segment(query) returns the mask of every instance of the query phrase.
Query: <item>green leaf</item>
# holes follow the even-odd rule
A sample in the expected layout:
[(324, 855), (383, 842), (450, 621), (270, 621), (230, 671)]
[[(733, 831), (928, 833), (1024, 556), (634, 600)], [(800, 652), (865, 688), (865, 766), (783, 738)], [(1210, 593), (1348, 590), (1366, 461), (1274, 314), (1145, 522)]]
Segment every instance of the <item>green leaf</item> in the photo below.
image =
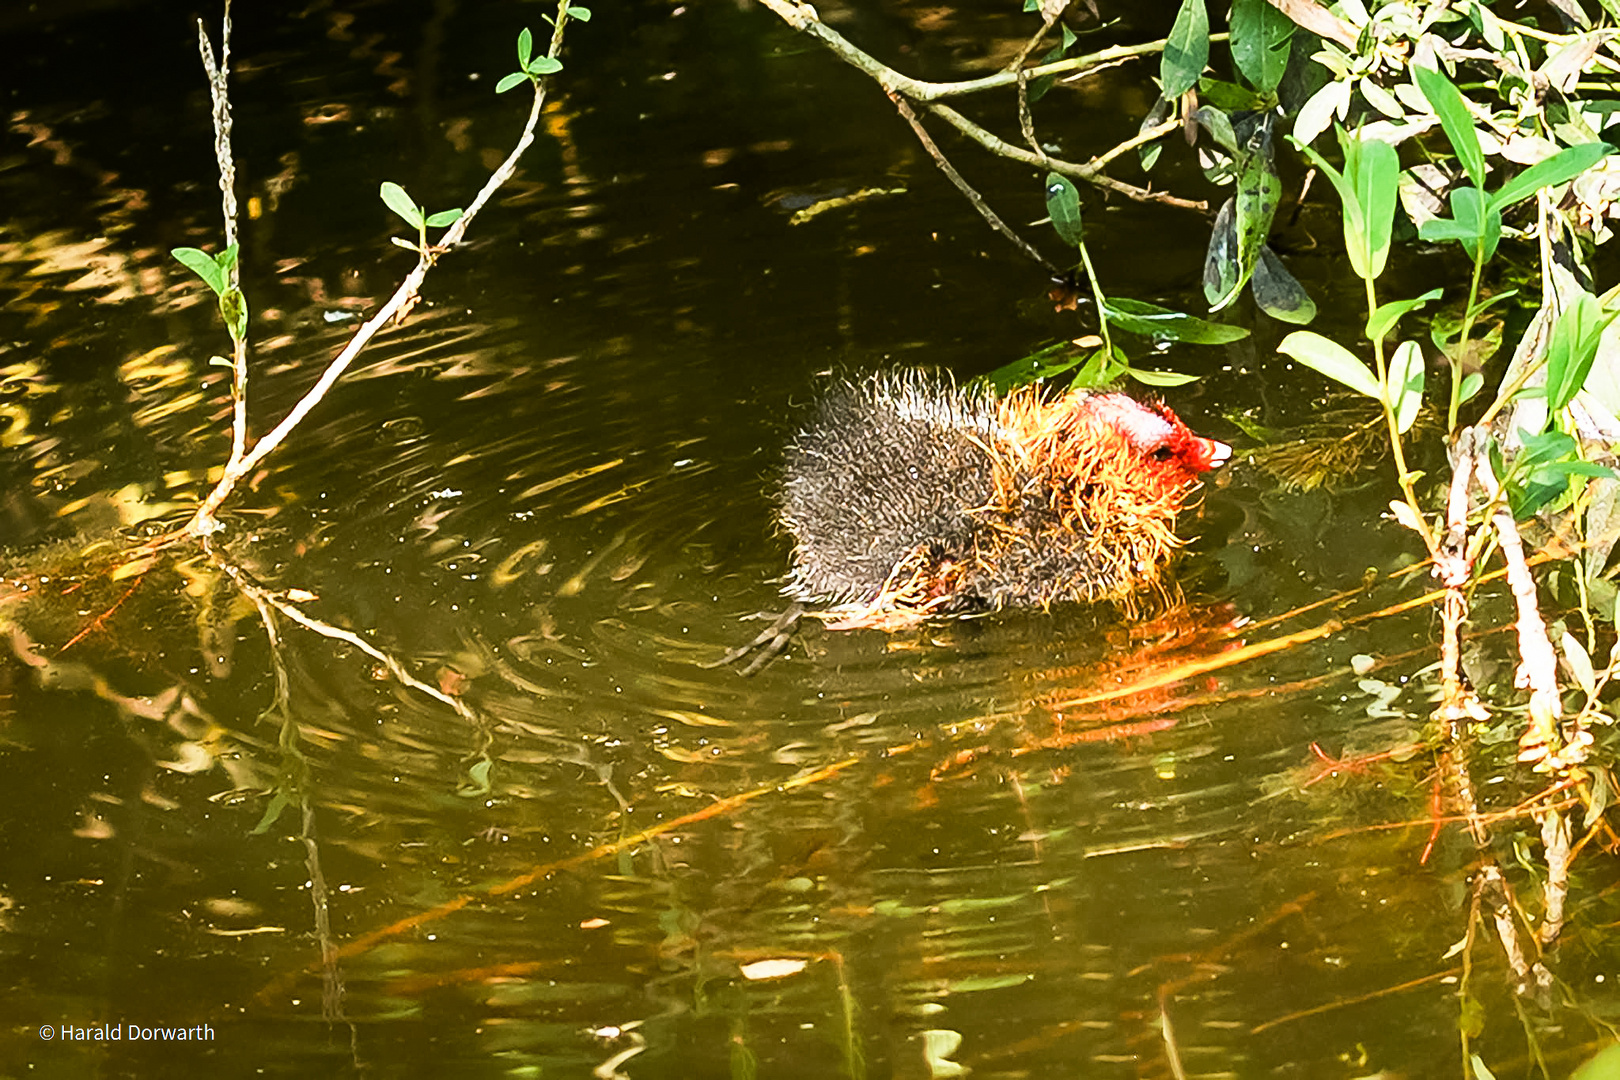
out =
[(421, 229), (425, 223), (422, 210), (411, 198), (401, 186), (392, 182), (382, 182), (380, 192), (381, 197), (387, 206), (414, 228)]
[(1194, 87), (1208, 62), (1209, 50), (1208, 18), (1204, 0), (1183, 0), (1165, 46), (1161, 60), (1161, 79), (1164, 96), (1175, 99)]
[(1377, 379), (1365, 364), (1343, 347), (1319, 334), (1309, 331), (1295, 331), (1287, 336), (1278, 347), (1279, 351), (1351, 389), (1378, 400), (1383, 400), (1383, 393)]
[(1055, 173), (1049, 173), (1045, 182), (1047, 208), (1053, 227), (1068, 246), (1077, 247), (1083, 242), (1083, 231), (1078, 191), (1074, 184), (1065, 177)]
[(1475, 258), (1477, 249), (1483, 244), (1483, 258), (1488, 259), (1494, 254), (1500, 240), (1502, 221), (1500, 209), (1488, 201), (1478, 189), (1465, 187), (1453, 190), (1448, 197), (1455, 217), (1430, 219), (1419, 227), (1419, 236), (1428, 242), (1458, 241), (1470, 258)]
[(1583, 1063), (1571, 1076), (1571, 1080), (1620, 1080), (1620, 1044), (1611, 1044)]
[(1421, 408), (1425, 379), (1425, 368), (1421, 350), (1416, 342), (1406, 341), (1398, 347), (1391, 358), (1388, 370), (1387, 400), (1395, 413), (1398, 431), (1404, 435), (1415, 421)]
[[(1139, 125), (1138, 134), (1144, 134), (1162, 124), (1173, 114), (1175, 104), (1160, 96)], [(1148, 171), (1152, 169), (1162, 149), (1162, 143), (1157, 141), (1145, 144), (1138, 149), (1143, 170)]]
[(1203, 344), (1221, 344), (1248, 337), (1249, 331), (1245, 328), (1211, 322), (1177, 311), (1142, 301), (1111, 296), (1101, 304), (1102, 312), (1111, 324), (1122, 330), (1162, 341), (1175, 341)]
[(1044, 348), (1031, 355), (1005, 365), (979, 377), (979, 381), (987, 383), (1000, 395), (1012, 389), (1071, 370), (1087, 360), (1087, 354), (1076, 349), (1070, 342), (1064, 341)]
[(522, 71), (505, 75), (496, 86), (496, 93), (502, 93), (522, 83), (529, 81), (529, 76)]
[(1465, 403), (1475, 397), (1483, 387), (1485, 382), (1483, 374), (1479, 372), (1471, 372), (1464, 378), (1459, 391), (1459, 404)]
[(1313, 321), (1317, 313), (1316, 305), (1305, 290), (1268, 246), (1262, 246), (1251, 280), (1251, 290), (1257, 304), (1269, 317), (1294, 325), (1305, 325)]
[(1250, 111), (1265, 111), (1270, 103), (1265, 97), (1243, 85), (1202, 75), (1197, 84), (1199, 101), (1230, 113)]
[(1383, 141), (1362, 138), (1359, 131), (1353, 136), (1340, 130), (1339, 137), (1345, 156), (1345, 179), (1360, 209), (1360, 227), (1353, 237), (1349, 217), (1345, 223), (1345, 236), (1353, 267), (1360, 276), (1368, 280), (1376, 279), (1383, 272), (1389, 251), (1394, 211), (1398, 200), (1399, 161), (1395, 149)]
[(1527, 169), (1509, 181), (1490, 197), (1491, 206), (1503, 210), (1532, 195), (1541, 188), (1561, 184), (1577, 177), (1594, 166), (1615, 149), (1605, 142), (1593, 142), (1567, 148)]
[[(1466, 254), (1472, 259), (1487, 260), (1494, 255), (1501, 238), (1502, 217), (1500, 209), (1488, 202), (1483, 192), (1476, 188), (1461, 187), (1453, 190), (1448, 197), (1456, 223), (1467, 233), (1460, 240)], [(1483, 244), (1483, 255), (1476, 253)]]
[(1470, 1058), (1470, 1066), (1474, 1080), (1496, 1080), (1495, 1076), (1487, 1067), (1478, 1054), (1472, 1054)]
[(1246, 278), (1251, 275), (1260, 250), (1269, 237), (1272, 222), (1281, 199), (1281, 185), (1272, 160), (1271, 116), (1268, 112), (1259, 123), (1243, 132), (1244, 136), (1239, 148), (1236, 187), (1236, 225), (1238, 244), (1238, 257)]
[(1443, 289), (1437, 287), (1414, 299), (1388, 302), (1379, 306), (1367, 320), (1366, 335), (1369, 340), (1377, 341), (1387, 336), (1402, 316), (1443, 296)]
[(1229, 198), (1221, 207), (1213, 224), (1203, 272), (1203, 291), (1212, 312), (1221, 310), (1235, 299), (1245, 282), (1247, 275), (1239, 260), (1239, 243), (1236, 225), (1236, 198)]
[[(1040, 76), (1028, 82), (1026, 88), (1027, 100), (1032, 104), (1041, 100), (1056, 83), (1057, 74), (1050, 74)], [(1063, 58), (1063, 46), (1058, 45), (1047, 51), (1040, 60), (1041, 65), (1051, 64)]]
[(239, 243), (233, 243), (228, 246), (215, 257), (215, 262), (227, 281), (237, 265), (239, 248)]
[(1116, 382), (1128, 369), (1128, 365), (1119, 355), (1110, 355), (1107, 349), (1099, 348), (1093, 352), (1071, 378), (1070, 385), (1076, 388), (1089, 389), (1109, 386)]
[(240, 290), (233, 288), (227, 288), (219, 296), (219, 309), (234, 342), (245, 341), (248, 321), (248, 312), (246, 300)]
[(1547, 467), (1555, 472), (1566, 475), (1574, 475), (1610, 479), (1620, 478), (1615, 469), (1597, 462), (1576, 460), (1554, 463)]
[(1509, 488), (1509, 504), (1514, 517), (1519, 520), (1527, 519), (1549, 504), (1563, 497), (1569, 490), (1570, 485), (1566, 477), (1550, 473), (1536, 475), (1521, 484)]
[(1333, 185), (1341, 198), (1341, 212), (1343, 220), (1343, 228), (1353, 267), (1361, 275), (1360, 260), (1366, 257), (1366, 233), (1363, 210), (1354, 185), (1350, 183), (1345, 174), (1336, 169), (1318, 151), (1294, 138), (1295, 144)]
[(492, 760), (484, 758), (469, 767), (468, 772), (469, 784), (464, 784), (458, 794), (468, 796), (472, 796), (489, 794), (492, 790), (489, 777), (493, 764)]
[(1123, 371), (1125, 375), (1144, 385), (1161, 388), (1180, 386), (1197, 381), (1199, 376), (1173, 372), (1144, 369), (1130, 367)]
[(1595, 297), (1583, 290), (1559, 315), (1552, 328), (1548, 344), (1546, 380), (1548, 408), (1555, 413), (1568, 405), (1583, 386), (1596, 356), (1600, 335), (1613, 316), (1606, 317)]
[(427, 218), (425, 223), (427, 227), (435, 228), (446, 227), (459, 220), (462, 215), (463, 211), (458, 208), (436, 213)]
[(1475, 239), (1476, 233), (1451, 218), (1433, 218), (1422, 223), (1419, 228), (1419, 237), (1427, 242), (1439, 243), (1451, 240), (1459, 241)]
[(552, 74), (562, 70), (563, 66), (558, 60), (548, 56), (539, 56), (530, 62), (526, 69), (530, 74), (538, 76)]
[(532, 55), (532, 33), (527, 27), (521, 30), (517, 40), (517, 54), (521, 68), (526, 68)]
[(1573, 437), (1564, 432), (1556, 430), (1535, 434), (1520, 429), (1519, 437), (1522, 448), (1517, 464), (1526, 469), (1537, 467), (1560, 459), (1574, 457), (1579, 447)]
[(592, 12), (587, 8), (575, 6), (570, 6), (568, 10), (568, 16), (582, 22), (589, 22), (592, 17)]
[(1272, 161), (1271, 118), (1268, 114), (1240, 124), (1233, 138), (1236, 145), (1236, 194), (1217, 214), (1206, 259), (1204, 278), (1205, 296), (1215, 311), (1230, 304), (1253, 275), (1281, 198), (1281, 187)]
[(1265, 0), (1234, 0), (1232, 7), (1229, 45), (1238, 69), (1256, 88), (1265, 93), (1274, 92), (1280, 84), (1287, 65), (1294, 28), (1293, 22), (1277, 8)]
[(272, 827), (282, 814), (291, 804), (290, 799), (283, 792), (277, 792), (268, 803), (258, 823), (251, 832), (252, 835), (263, 835)]
[(180, 247), (172, 250), (171, 255), (198, 276), (217, 294), (223, 293), (225, 286), (225, 277), (214, 257), (198, 249), (190, 247)]
[(1485, 162), (1473, 120), (1461, 93), (1445, 75), (1436, 69), (1415, 66), (1412, 70), (1419, 88), (1435, 111), (1459, 161), (1476, 188), (1483, 189), (1485, 180)]
[(1219, 146), (1235, 157), (1239, 154), (1238, 140), (1229, 115), (1221, 109), (1205, 105), (1194, 111), (1193, 117), (1210, 135)]

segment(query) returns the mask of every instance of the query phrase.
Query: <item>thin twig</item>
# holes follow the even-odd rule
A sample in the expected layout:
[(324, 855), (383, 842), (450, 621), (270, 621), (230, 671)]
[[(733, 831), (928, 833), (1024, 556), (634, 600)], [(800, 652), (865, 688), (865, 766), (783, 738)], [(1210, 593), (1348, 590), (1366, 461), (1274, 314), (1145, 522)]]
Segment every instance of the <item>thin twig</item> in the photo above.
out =
[[(980, 78), (942, 83), (929, 82), (904, 75), (859, 49), (836, 31), (822, 23), (814, 7), (799, 0), (758, 0), (793, 28), (818, 39), (841, 59), (877, 80), (886, 91), (896, 90), (916, 102), (925, 103), (1015, 85), (1018, 73), (1010, 68)], [(1131, 46), (1113, 46), (1096, 52), (1026, 69), (1030, 77), (1079, 71), (1103, 63), (1163, 53), (1167, 40), (1158, 40)], [(1209, 34), (1211, 43), (1229, 41), (1229, 33)]]
[(1021, 132), (1029, 148), (1044, 159), (1045, 155), (1035, 134), (1028, 96), (1028, 72), (1024, 70), (1024, 64), (1028, 57), (1046, 36), (1068, 6), (1069, 0), (1063, 0), (1052, 10), (1044, 12), (1042, 25), (1026, 44), (1008, 68), (1017, 74), (1017, 106)]
[(1448, 780), (1455, 806), (1464, 816), (1470, 836), (1481, 856), (1476, 884), (1483, 901), (1487, 905), (1507, 962), (1516, 979), (1516, 994), (1541, 996), (1551, 984), (1552, 975), (1540, 958), (1535, 937), (1530, 935), (1530, 948), (1527, 949), (1514, 916), (1515, 908), (1511, 887), (1492, 850), (1487, 816), (1480, 811), (1466, 758), (1442, 748), (1437, 763), (1443, 777)]
[[(380, 329), (415, 301), (419, 287), (434, 264), (435, 254), (426, 250), (420, 254), (417, 263), (384, 306), (357, 330), (349, 342), (327, 367), (317, 382), (274, 428), (254, 444), (251, 450), (229, 462), (220, 479), (183, 530), (193, 536), (206, 535), (220, 528), (215, 513), (242, 478), (248, 474), (288, 436), (316, 406)], [(547, 83), (543, 77), (535, 82), (534, 102), (520, 137), (512, 152), (492, 174), (459, 219), (446, 231), (438, 247), (451, 249), (462, 240), (469, 225), (492, 196), (515, 172), (519, 158), (532, 143), (545, 98)], [(555, 30), (548, 55), (554, 58), (561, 47), (568, 0), (560, 0)]]
[(900, 114), (910, 125), (919, 140), (938, 166), (992, 228), (1007, 238), (1026, 255), (1054, 274), (1059, 273), (1059, 268), (1043, 256), (1031, 245), (1016, 234), (985, 202), (978, 192), (967, 183), (941, 152), (928, 134), (903, 96), (891, 91), (890, 96)]
[(1034, 166), (1042, 167), (1114, 192), (1137, 201), (1158, 203), (1203, 213), (1208, 211), (1208, 202), (1177, 197), (1164, 192), (1155, 192), (1116, 180), (1102, 173), (1100, 167), (1094, 164), (1080, 164), (1056, 158), (1038, 156), (1001, 139), (948, 106), (930, 102), (927, 108), (979, 144), (997, 155)]
[[(234, 190), (236, 179), (232, 149), (232, 117), (228, 93), (231, 31), (230, 0), (224, 0), (220, 54), (217, 63), (203, 20), (197, 20), (200, 54), (208, 80), (212, 106), (216, 161), (222, 198), (225, 242), (227, 248), (238, 243), (238, 206)], [(247, 404), (248, 382), (247, 345), (245, 338), (238, 339), (234, 332), (231, 363), (232, 427), (232, 444), (227, 467), (239, 461), (244, 453), (247, 437)], [(227, 292), (240, 290), (240, 248), (238, 257), (229, 264), (226, 285)]]
[[(952, 83), (929, 83), (906, 76), (871, 56), (822, 23), (813, 6), (800, 0), (759, 0), (793, 28), (818, 39), (838, 57), (873, 78), (888, 95), (897, 94), (925, 106), (979, 144), (999, 156), (1045, 168), (1136, 200), (1207, 212), (1207, 202), (1178, 198), (1118, 181), (1103, 175), (1099, 165), (1084, 165), (1053, 158), (1009, 144), (947, 106), (938, 103), (941, 99), (1019, 83), (1032, 77), (1086, 69), (1101, 64), (1163, 52), (1164, 39), (1138, 46), (1109, 48), (1085, 56), (1027, 69), (1005, 70), (989, 77)], [(1209, 35), (1212, 42), (1228, 40), (1226, 34)]]
[(1034, 130), (1032, 114), (1029, 103), (1027, 89), (1027, 73), (1021, 70), (1018, 74), (1017, 87), (1017, 108), (1021, 135), (1032, 152), (1044, 163), (1048, 160), (1048, 156), (1040, 144)]
[[(478, 714), (460, 697), (447, 694), (415, 677), (398, 659), (378, 648), (354, 632), (332, 625), (303, 612), (285, 596), (256, 583), (230, 559), (214, 549), (205, 535), (204, 547), (241, 591), (263, 609), (264, 604), (281, 613), (294, 622), (326, 638), (345, 642), (384, 665), (399, 682), (449, 707), (466, 720), (479, 723)], [(266, 625), (273, 635), (273, 623), (267, 621)]]
[(1089, 165), (1099, 169), (1103, 168), (1122, 155), (1174, 132), (1182, 126), (1179, 120), (1172, 118), (1141, 132), (1094, 159)]
[(1053, 10), (1044, 13), (1042, 25), (1004, 70), (1015, 73), (1022, 73), (1023, 67), (1028, 58), (1040, 44), (1058, 20), (1065, 12), (1072, 0), (1062, 0)]
[(1160, 1027), (1168, 1063), (1174, 1080), (1186, 1080), (1187, 1075), (1182, 1062), (1169, 1013), (1166, 995), (1161, 994), (1159, 1003), (1160, 1009)]
[[(208, 79), (212, 105), (216, 160), (221, 191), (226, 245), (238, 243), (237, 225), (238, 209), (234, 191), (235, 173), (231, 150), (232, 120), (227, 88), (229, 75), (231, 22), (229, 0), (224, 1), (220, 55), (218, 64), (203, 21), (198, 18), (199, 49)], [(234, 270), (230, 282), (233, 287), (238, 283)]]

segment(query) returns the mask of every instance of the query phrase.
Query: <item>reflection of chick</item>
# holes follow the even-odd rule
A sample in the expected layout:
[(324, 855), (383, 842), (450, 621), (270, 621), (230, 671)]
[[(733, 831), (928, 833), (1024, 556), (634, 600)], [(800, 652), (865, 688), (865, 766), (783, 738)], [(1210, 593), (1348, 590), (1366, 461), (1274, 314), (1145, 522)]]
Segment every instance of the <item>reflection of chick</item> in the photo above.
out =
[(933, 616), (1060, 601), (1124, 600), (1157, 582), (1163, 562), (1177, 545), (1174, 521), (1201, 473), (1226, 461), (1230, 447), (1195, 435), (1168, 409), (1120, 394), (1076, 391), (1049, 401), (1029, 387), (1001, 399), (913, 372), (842, 387), (824, 401), (814, 421), (788, 447), (781, 521), (796, 542), (790, 592), (801, 599), (834, 601), (836, 626), (891, 626)]

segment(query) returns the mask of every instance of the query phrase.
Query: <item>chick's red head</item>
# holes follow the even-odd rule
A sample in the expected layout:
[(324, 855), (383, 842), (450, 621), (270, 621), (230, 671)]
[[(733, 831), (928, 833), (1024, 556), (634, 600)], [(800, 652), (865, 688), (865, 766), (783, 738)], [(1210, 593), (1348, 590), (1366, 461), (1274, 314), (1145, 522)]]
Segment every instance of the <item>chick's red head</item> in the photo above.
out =
[(1196, 435), (1163, 403), (1143, 403), (1123, 394), (1101, 394), (1087, 399), (1085, 405), (1096, 421), (1109, 425), (1124, 437), (1133, 450), (1149, 461), (1161, 464), (1165, 470), (1183, 472), (1188, 480), (1195, 478), (1197, 474), (1218, 467), (1230, 457), (1231, 449), (1227, 444)]

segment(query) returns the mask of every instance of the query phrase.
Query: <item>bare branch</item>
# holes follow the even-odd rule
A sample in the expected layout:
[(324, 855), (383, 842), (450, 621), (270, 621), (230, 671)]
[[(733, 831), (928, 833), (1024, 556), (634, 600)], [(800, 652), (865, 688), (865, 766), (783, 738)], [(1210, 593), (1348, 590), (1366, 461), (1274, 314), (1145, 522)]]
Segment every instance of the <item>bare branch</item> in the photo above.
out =
[(1163, 192), (1155, 192), (1112, 179), (1101, 172), (1099, 167), (1092, 164), (1083, 165), (1052, 157), (1040, 157), (1004, 141), (948, 106), (934, 103), (926, 107), (983, 147), (1001, 156), (1028, 164), (1045, 168), (1120, 194), (1138, 201), (1151, 202), (1207, 213), (1208, 205), (1206, 201), (1185, 199)]
[[(867, 54), (821, 21), (812, 5), (798, 0), (758, 0), (796, 30), (817, 38), (842, 59), (871, 76), (887, 91), (896, 90), (914, 101), (923, 103), (1015, 85), (1018, 72), (1008, 69), (981, 78), (945, 83), (928, 82), (905, 76)], [(1027, 69), (1026, 74), (1031, 77), (1080, 71), (1105, 63), (1163, 53), (1166, 42), (1163, 38), (1134, 46), (1115, 46), (1085, 55)], [(1225, 32), (1209, 36), (1211, 43), (1230, 39)]]
[[(1530, 691), (1528, 728), (1520, 740), (1520, 761), (1535, 762), (1538, 771), (1561, 770), (1584, 760), (1586, 747), (1594, 740), (1580, 725), (1579, 717), (1575, 718), (1576, 729), (1566, 742), (1558, 729), (1562, 711), (1557, 679), (1557, 657), (1538, 607), (1536, 582), (1526, 563), (1523, 546), (1513, 515), (1502, 505), (1491, 518), (1508, 573), (1508, 582), (1517, 607), (1516, 629), (1520, 663), (1515, 675), (1515, 685)], [(1500, 488), (1486, 453), (1475, 452), (1474, 470), (1479, 482), (1494, 503), (1500, 500)]]
[[(232, 119), (228, 93), (231, 31), (230, 2), (225, 0), (222, 24), (220, 56), (217, 63), (203, 20), (198, 19), (199, 50), (208, 80), (212, 106), (216, 161), (221, 192), (226, 248), (238, 242), (238, 206), (234, 190), (236, 180), (232, 148)], [(228, 465), (240, 460), (244, 452), (247, 438), (247, 387), (248, 377), (246, 341), (233, 335), (231, 395), (233, 404), (232, 443)], [(230, 263), (226, 285), (228, 290), (238, 290), (240, 283), (240, 258)]]
[(919, 140), (938, 166), (994, 230), (1005, 236), (1027, 256), (1055, 275), (1060, 269), (1043, 256), (1031, 245), (1016, 234), (985, 202), (978, 192), (967, 183), (941, 152), (928, 134), (903, 96), (891, 91), (890, 96), (902, 116), (910, 125)]
[[(1028, 69), (1005, 70), (984, 78), (950, 83), (930, 83), (908, 77), (869, 55), (822, 22), (813, 7), (801, 0), (759, 0), (794, 29), (814, 37), (845, 62), (871, 76), (890, 96), (897, 94), (924, 105), (992, 153), (1054, 171), (1136, 200), (1207, 212), (1207, 202), (1175, 198), (1103, 176), (1099, 164), (1082, 165), (1048, 157), (1035, 142), (1035, 151), (1025, 150), (1004, 141), (941, 103), (940, 99), (1005, 86), (1017, 86), (1032, 77), (1080, 70), (1162, 52), (1166, 43), (1163, 39), (1137, 46), (1110, 48), (1088, 55)], [(1227, 34), (1210, 35), (1210, 41), (1227, 41)], [(1034, 143), (1032, 125), (1025, 135)]]
[[(201, 18), (197, 22), (200, 54), (208, 77), (215, 134), (215, 151), (222, 196), (226, 246), (237, 242), (237, 204), (234, 191), (235, 173), (231, 150), (232, 120), (227, 88), (229, 72), (231, 23), (229, 0), (225, 0), (222, 27), (220, 58), (216, 65), (213, 48)], [(237, 286), (237, 274), (233, 268), (229, 284)]]

